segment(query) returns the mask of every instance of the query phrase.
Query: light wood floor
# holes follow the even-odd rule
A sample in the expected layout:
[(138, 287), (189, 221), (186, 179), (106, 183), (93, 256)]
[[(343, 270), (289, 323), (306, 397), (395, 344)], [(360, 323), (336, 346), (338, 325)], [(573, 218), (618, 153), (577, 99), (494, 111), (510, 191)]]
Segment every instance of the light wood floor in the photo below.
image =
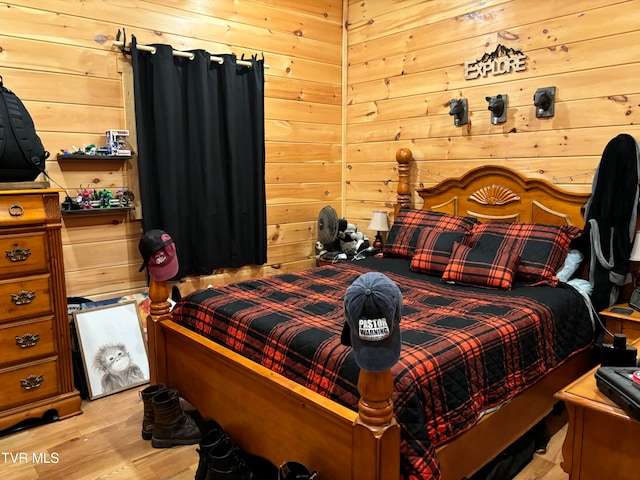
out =
[[(152, 448), (149, 442), (141, 439), (142, 402), (138, 395), (138, 388), (83, 403), (83, 414), (78, 416), (49, 424), (28, 429), (0, 438), (0, 480), (76, 480), (93, 479), (154, 480), (163, 479), (190, 480), (194, 478), (198, 460), (196, 445), (157, 449)], [(567, 480), (568, 476), (560, 468), (562, 442), (566, 434), (566, 417), (552, 415), (547, 422), (553, 434), (546, 455), (536, 455), (530, 464), (517, 476), (515, 480)]]

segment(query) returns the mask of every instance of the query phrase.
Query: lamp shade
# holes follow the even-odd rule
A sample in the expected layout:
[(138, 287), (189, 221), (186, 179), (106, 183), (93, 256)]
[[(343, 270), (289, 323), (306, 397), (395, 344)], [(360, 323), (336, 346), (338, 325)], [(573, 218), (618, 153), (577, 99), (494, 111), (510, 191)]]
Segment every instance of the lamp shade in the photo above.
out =
[(636, 262), (640, 262), (640, 230), (636, 231), (634, 243), (632, 247), (632, 250), (630, 254), (629, 260), (632, 261)]
[(389, 231), (388, 220), (386, 211), (373, 211), (370, 223), (367, 229), (379, 232), (383, 232)]

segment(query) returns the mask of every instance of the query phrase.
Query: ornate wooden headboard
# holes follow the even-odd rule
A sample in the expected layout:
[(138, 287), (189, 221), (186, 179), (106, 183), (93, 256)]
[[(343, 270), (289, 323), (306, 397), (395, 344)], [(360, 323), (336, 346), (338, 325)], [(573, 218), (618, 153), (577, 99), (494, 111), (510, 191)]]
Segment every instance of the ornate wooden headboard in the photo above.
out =
[[(517, 171), (501, 166), (487, 165), (470, 170), (460, 177), (447, 179), (434, 186), (416, 190), (425, 203), (422, 208), (447, 213), (474, 217), (481, 221), (522, 222), (561, 225), (573, 225), (583, 228), (584, 224), (583, 212), (590, 193), (576, 193), (562, 190), (546, 180), (526, 178)], [(401, 149), (396, 156), (399, 166), (399, 174), (406, 173), (408, 178), (408, 161), (413, 157), (408, 149)], [(398, 188), (398, 202), (407, 205), (409, 198), (401, 196), (401, 184)]]

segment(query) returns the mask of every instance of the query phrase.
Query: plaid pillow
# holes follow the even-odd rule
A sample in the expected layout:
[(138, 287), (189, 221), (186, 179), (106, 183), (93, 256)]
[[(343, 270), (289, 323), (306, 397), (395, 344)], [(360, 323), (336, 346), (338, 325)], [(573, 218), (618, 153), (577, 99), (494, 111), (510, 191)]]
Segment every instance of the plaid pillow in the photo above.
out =
[(442, 276), (442, 281), (502, 290), (510, 290), (515, 276), (516, 267), (519, 259), (518, 255), (512, 250), (507, 249), (489, 250), (473, 249), (466, 245), (455, 243), (450, 260)]
[(555, 286), (557, 282), (556, 273), (563, 263), (570, 246), (572, 240), (578, 236), (581, 230), (574, 226), (560, 226), (526, 223), (483, 223), (475, 226), (470, 235), (463, 239), (463, 243), (473, 248), (488, 250), (514, 248), (516, 253), (520, 258), (516, 274), (516, 279), (531, 284), (546, 284)]
[(421, 273), (433, 274), (440, 275), (445, 269), (449, 261), (454, 244), (461, 241), (465, 233), (459, 232), (451, 232), (428, 229), (423, 229), (418, 240), (415, 253), (411, 260), (410, 266), (410, 270)]
[(422, 229), (427, 228), (443, 231), (449, 231), (466, 232), (470, 231), (477, 220), (470, 217), (455, 216), (449, 214), (425, 210), (412, 209), (408, 207), (402, 207), (399, 211), (395, 219), (383, 248), (383, 252), (385, 256), (390, 256), (410, 258), (414, 255), (419, 236)]

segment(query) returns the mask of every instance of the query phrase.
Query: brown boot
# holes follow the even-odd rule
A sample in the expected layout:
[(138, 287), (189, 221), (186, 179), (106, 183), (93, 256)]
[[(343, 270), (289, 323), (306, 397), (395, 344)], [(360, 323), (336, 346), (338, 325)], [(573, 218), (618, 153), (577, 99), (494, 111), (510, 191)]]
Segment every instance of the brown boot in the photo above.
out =
[(156, 394), (153, 398), (152, 402), (154, 414), (154, 423), (152, 437), (151, 441), (154, 448), (166, 448), (176, 445), (188, 445), (197, 444), (201, 439), (201, 433), (196, 423), (192, 418), (185, 414), (181, 406), (178, 391), (174, 389), (166, 389)]
[(152, 436), (154, 421), (154, 413), (152, 404), (152, 400), (155, 395), (161, 391), (166, 390), (166, 385), (162, 384), (156, 384), (147, 387), (140, 392), (140, 396), (143, 401), (142, 438), (145, 440), (151, 440)]

